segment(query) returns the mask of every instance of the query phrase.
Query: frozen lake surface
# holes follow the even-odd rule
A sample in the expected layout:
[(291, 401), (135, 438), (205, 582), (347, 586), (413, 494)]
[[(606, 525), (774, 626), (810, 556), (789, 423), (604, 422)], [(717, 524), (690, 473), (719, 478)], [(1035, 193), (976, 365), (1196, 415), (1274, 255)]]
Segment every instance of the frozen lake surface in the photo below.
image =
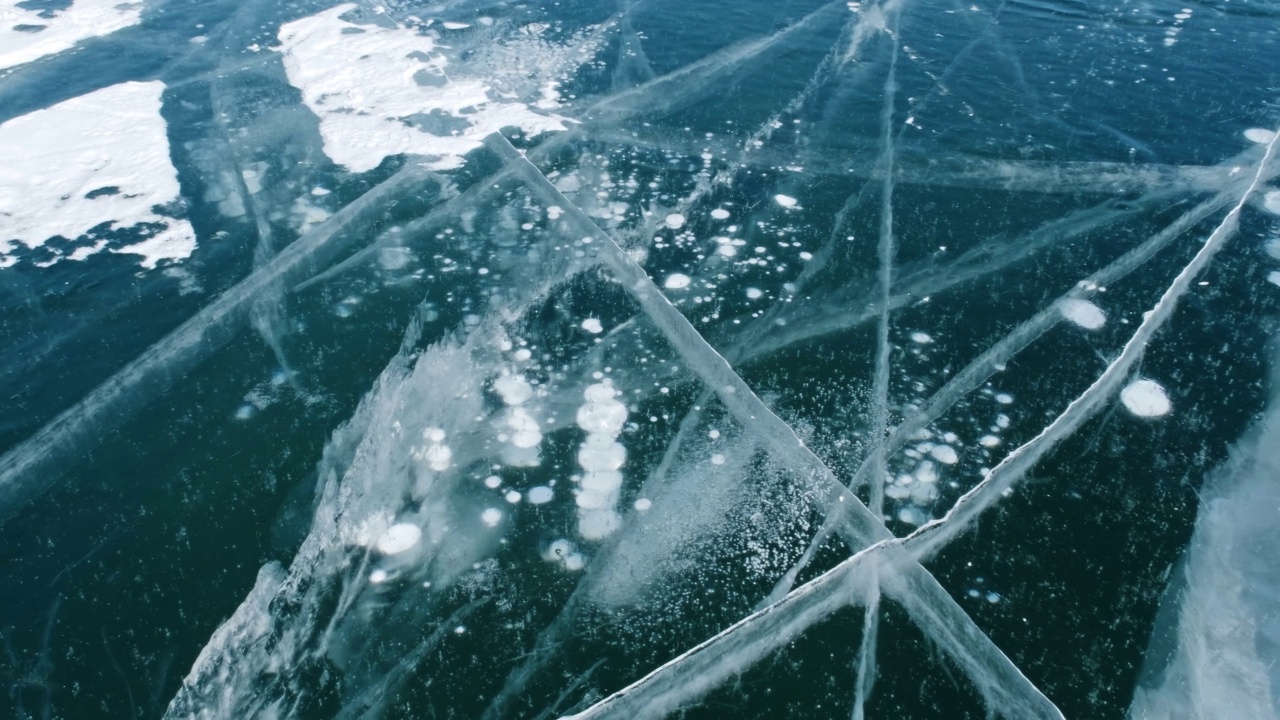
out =
[(0, 682), (0, 716), (23, 718), (1134, 718), (1280, 718), (1280, 5), (1268, 2), (843, 0), (559, 1), (0, 0)]

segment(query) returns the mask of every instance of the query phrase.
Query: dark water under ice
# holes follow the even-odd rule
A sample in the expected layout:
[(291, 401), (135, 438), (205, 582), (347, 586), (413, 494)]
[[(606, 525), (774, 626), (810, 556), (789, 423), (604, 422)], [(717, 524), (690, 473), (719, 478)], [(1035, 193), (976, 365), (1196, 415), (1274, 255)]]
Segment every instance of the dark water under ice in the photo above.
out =
[[(106, 215), (91, 234), (53, 240), (1, 213), (0, 367), (0, 715), (24, 718), (548, 718), (574, 715), (707, 718), (1280, 717), (1277, 545), (1280, 192), (1273, 190), (1280, 8), (1269, 2), (634, 2), (360, 2), (170, 2), (145, 2), (138, 23), (0, 72), (0, 144), (22, 142), (22, 117), (125, 82), (163, 82), (159, 111), (178, 194), (158, 215), (195, 237), (194, 250), (146, 269), (122, 249), (156, 228)], [(5, 207), (31, 206), (67, 156), (132, 146), (107, 126), (45, 147), (0, 178)], [(0, 8), (70, 12), (75, 3), (0, 3)]]

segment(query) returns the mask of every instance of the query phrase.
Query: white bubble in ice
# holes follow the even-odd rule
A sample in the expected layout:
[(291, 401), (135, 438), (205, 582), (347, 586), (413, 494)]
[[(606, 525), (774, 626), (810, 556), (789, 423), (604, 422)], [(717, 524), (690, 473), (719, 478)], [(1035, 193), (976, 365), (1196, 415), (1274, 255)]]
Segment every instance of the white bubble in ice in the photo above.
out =
[(580, 512), (578, 530), (581, 537), (592, 541), (604, 539), (616, 531), (621, 524), (621, 519), (617, 512), (610, 510), (589, 510)]
[(615, 470), (607, 470), (605, 471), (589, 471), (584, 474), (581, 480), (581, 485), (584, 491), (594, 492), (606, 497), (615, 494), (620, 490), (623, 479), (621, 473)]
[(387, 571), (380, 569), (376, 569), (369, 574), (369, 581), (374, 584), (380, 584), (385, 582), (391, 578)]
[(611, 435), (600, 433), (590, 433), (579, 449), (578, 458), (579, 465), (588, 472), (617, 470), (624, 464), (626, 457), (626, 451), (623, 445), (614, 441)]
[(486, 508), (481, 514), (481, 519), (484, 524), (489, 527), (495, 527), (501, 522), (503, 515), (502, 511), (501, 511), (496, 508)]
[(999, 446), (1001, 443), (1001, 439), (994, 435), (985, 435), (978, 441), (981, 446), (988, 448), (993, 448)]
[(553, 562), (562, 562), (565, 558), (574, 553), (576, 549), (572, 542), (565, 539), (557, 539), (549, 544), (542, 556), (545, 560)]
[(550, 220), (555, 220), (559, 218), (563, 213), (563, 209), (558, 206), (553, 205), (547, 208), (546, 212), (547, 216)]
[(1252, 142), (1260, 144), (1269, 144), (1275, 137), (1275, 132), (1264, 128), (1251, 128), (1244, 131), (1244, 136)]
[(679, 273), (673, 273), (666, 278), (664, 282), (664, 287), (668, 289), (682, 289), (688, 287), (691, 283), (691, 278), (685, 274)]
[(1105, 313), (1096, 305), (1086, 300), (1075, 298), (1069, 298), (1059, 303), (1059, 309), (1063, 316), (1077, 325), (1088, 330), (1094, 330), (1103, 327), (1106, 321)]
[(956, 464), (959, 459), (955, 450), (951, 447), (947, 445), (937, 445), (929, 451), (931, 456), (935, 459), (945, 464)]
[(1266, 241), (1264, 248), (1265, 252), (1273, 259), (1280, 260), (1280, 237), (1274, 237)]
[(750, 299), (757, 299), (763, 296), (763, 291), (757, 288), (752, 287), (746, 290), (746, 296)]
[(725, 455), (717, 453), (710, 456), (710, 462), (714, 465), (721, 465), (725, 464), (726, 460)]
[(1000, 393), (995, 396), (996, 401), (1001, 404), (1011, 404), (1014, 400), (1013, 396), (1007, 393)]
[(1267, 276), (1267, 280), (1271, 283), (1277, 286), (1280, 286), (1280, 271), (1271, 271)]
[(931, 484), (937, 482), (939, 477), (937, 473), (936, 466), (931, 462), (925, 461), (915, 470), (914, 475), (915, 480), (921, 483)]
[(637, 511), (642, 512), (649, 510), (652, 506), (652, 501), (647, 498), (639, 498), (634, 503), (634, 507)]
[(917, 526), (923, 525), (928, 519), (924, 512), (919, 508), (912, 506), (907, 506), (900, 509), (897, 514), (898, 520), (904, 523)]
[(791, 208), (796, 206), (798, 202), (796, 198), (783, 194), (776, 194), (774, 200), (781, 206), (785, 208)]
[(500, 476), (492, 475), (485, 478), (484, 483), (487, 488), (494, 489), (499, 488), (502, 482)]
[(451, 462), (452, 452), (448, 446), (442, 445), (433, 445), (426, 449), (425, 457), (431, 469), (440, 472), (449, 469)]
[(583, 556), (577, 553), (572, 553), (563, 558), (563, 564), (565, 569), (571, 572), (575, 572), (581, 570), (584, 566), (585, 562)]
[(713, 219), (722, 220), (730, 218), (730, 212), (722, 208), (717, 208), (712, 210), (710, 214)]
[(512, 490), (505, 493), (504, 498), (508, 503), (514, 504), (519, 503), (522, 498), (522, 494), (520, 492)]
[(684, 215), (677, 213), (673, 213), (668, 215), (667, 215), (664, 221), (667, 226), (672, 229), (678, 229), (684, 226), (686, 222), (686, 219)]
[(599, 319), (595, 318), (589, 318), (584, 320), (581, 324), (582, 329), (593, 334), (599, 334), (604, 330)]
[(1266, 210), (1274, 214), (1280, 214), (1280, 190), (1273, 190), (1266, 193), (1263, 200), (1263, 205)]
[(424, 430), (422, 436), (424, 440), (434, 443), (441, 443), (446, 437), (446, 433), (442, 428), (431, 427)]
[(519, 375), (509, 374), (500, 377), (493, 382), (493, 389), (503, 400), (505, 404), (514, 406), (523, 404), (533, 397), (533, 388), (524, 377)]
[(1164, 388), (1157, 382), (1147, 379), (1139, 379), (1129, 384), (1121, 391), (1120, 396), (1122, 402), (1127, 409), (1134, 414), (1141, 417), (1156, 417), (1168, 414), (1171, 410), (1171, 404)]
[(523, 362), (529, 360), (532, 356), (531, 350), (524, 348), (518, 350), (514, 353), (514, 357), (516, 361)]
[(917, 331), (911, 333), (910, 337), (912, 341), (918, 344), (928, 344), (933, 342), (933, 338), (927, 333)]
[(512, 431), (510, 438), (511, 444), (519, 448), (535, 448), (541, 443), (543, 437), (536, 419), (523, 409), (518, 407), (512, 409), (507, 419), (507, 425)]
[(417, 545), (421, 538), (421, 529), (416, 525), (409, 523), (397, 523), (386, 530), (378, 540), (376, 546), (379, 552), (388, 555), (398, 554), (406, 551)]
[(536, 505), (544, 504), (552, 500), (554, 496), (554, 492), (549, 486), (535, 486), (527, 491), (526, 497), (529, 503)]

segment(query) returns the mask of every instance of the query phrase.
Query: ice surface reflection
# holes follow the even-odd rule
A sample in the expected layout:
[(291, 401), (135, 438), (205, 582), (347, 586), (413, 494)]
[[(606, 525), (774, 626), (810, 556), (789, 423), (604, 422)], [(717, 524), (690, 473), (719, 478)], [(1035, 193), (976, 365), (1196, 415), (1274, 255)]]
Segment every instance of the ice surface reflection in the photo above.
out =
[[(1278, 49), (1273, 10), (1225, 5), (959, 4), (921, 0), (603, 6), (392, 2), (206, 6), (194, 31), (173, 29), (184, 3), (155, 3), (96, 41), (81, 33), (14, 59), (0, 83), (14, 110), (0, 116), (0, 139), (24, 151), (0, 192), (16, 225), (0, 238), (0, 276), (9, 292), (4, 376), (16, 408), (1, 429), (0, 510), (6, 548), (5, 676), (19, 717), (65, 714), (186, 718), (565, 717), (1277, 717), (1272, 501), (1276, 464), (1277, 130), (1269, 89)], [(136, 60), (76, 99), (33, 100), (52, 75), (122, 38), (147, 38)], [(144, 134), (107, 124), (38, 125), (94, 98), (127, 96), (146, 89)], [(94, 3), (77, 0), (43, 13), (64, 30)], [(152, 152), (128, 178), (117, 152), (128, 140)], [(173, 232), (186, 244), (151, 253)]]

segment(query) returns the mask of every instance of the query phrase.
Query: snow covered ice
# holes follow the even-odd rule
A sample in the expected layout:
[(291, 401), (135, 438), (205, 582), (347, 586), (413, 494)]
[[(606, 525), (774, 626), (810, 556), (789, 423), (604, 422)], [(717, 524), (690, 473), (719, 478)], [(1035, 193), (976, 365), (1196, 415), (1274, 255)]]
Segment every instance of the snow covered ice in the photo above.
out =
[(932, 0), (628, 3), (170, 1), (0, 0), (0, 513), (2, 709), (18, 717), (308, 718), (1280, 718), (1275, 496), (1280, 298), (1280, 119), (1272, 93), (1280, 45), (1264, 8), (1140, 4), (958, 5)]

